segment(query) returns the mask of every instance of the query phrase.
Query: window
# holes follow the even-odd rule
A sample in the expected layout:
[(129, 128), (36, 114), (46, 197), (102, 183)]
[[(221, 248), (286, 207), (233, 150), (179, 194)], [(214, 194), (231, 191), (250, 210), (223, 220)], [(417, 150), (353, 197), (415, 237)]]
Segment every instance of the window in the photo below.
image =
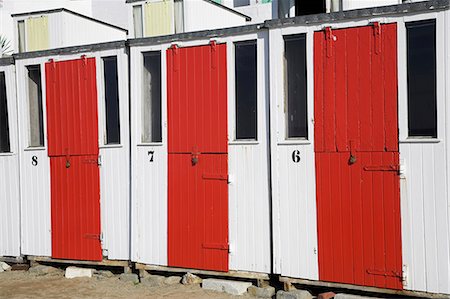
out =
[(407, 32), (407, 67), (408, 89), (408, 122), (409, 136), (414, 137), (428, 137), (437, 138), (437, 120), (436, 97), (436, 24), (435, 20), (427, 20), (423, 21), (411, 22), (406, 24)]
[(133, 16), (134, 32), (135, 38), (139, 38), (143, 37), (143, 22), (142, 9), (142, 5), (135, 5), (137, 6), (133, 6)]
[(287, 99), (286, 103), (287, 105), (287, 138), (307, 138), (308, 133), (307, 116), (307, 87), (306, 50), (306, 37), (305, 33), (300, 35), (288, 36), (284, 36), (285, 46), (285, 92)]
[(39, 65), (27, 67), (28, 71), (28, 87), (29, 121), (29, 128), (30, 132), (29, 141), (29, 147), (40, 147), (44, 146), (43, 118), (42, 101), (41, 74)]
[(251, 5), (250, 4), (250, 0), (234, 0), (234, 7), (238, 7)]
[(117, 57), (109, 57), (103, 58), (104, 74), (105, 96), (105, 103), (106, 125), (106, 144), (120, 144), (120, 126), (119, 105), (118, 82), (117, 61)]
[(174, 3), (174, 9), (175, 33), (180, 33), (184, 32), (184, 15), (183, 0), (175, 0)]
[(8, 114), (7, 99), (6, 88), (5, 73), (0, 71), (0, 152), (5, 153), (5, 152), (10, 152), (9, 127)]
[(236, 139), (253, 140), (257, 140), (257, 52), (256, 41), (248, 41), (244, 42), (239, 42), (235, 44), (235, 63), (236, 115)]
[(142, 142), (162, 142), (161, 113), (161, 54), (158, 50), (157, 52), (151, 52), (143, 53), (144, 64), (143, 85), (142, 114)]
[(26, 50), (25, 41), (25, 21), (23, 20), (19, 21), (18, 22), (18, 43), (19, 53), (27, 51)]
[(297, 16), (313, 14), (324, 13), (326, 12), (325, 0), (295, 0), (295, 15)]

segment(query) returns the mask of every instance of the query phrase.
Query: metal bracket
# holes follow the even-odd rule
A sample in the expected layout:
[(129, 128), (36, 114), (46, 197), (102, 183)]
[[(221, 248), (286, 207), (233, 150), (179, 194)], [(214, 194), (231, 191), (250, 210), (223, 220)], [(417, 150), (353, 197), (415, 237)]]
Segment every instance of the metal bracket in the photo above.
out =
[(403, 274), (395, 271), (376, 270), (369, 270), (369, 268), (366, 272), (371, 275), (388, 277), (392, 277), (401, 279), (403, 282)]
[(210, 41), (211, 51), (211, 65), (213, 69), (216, 69), (217, 67), (217, 44), (216, 40), (212, 40)]
[(174, 71), (178, 71), (179, 70), (179, 66), (180, 64), (178, 52), (179, 52), (179, 46), (176, 44), (172, 44), (170, 48), (172, 50), (173, 56), (173, 67)]
[(381, 53), (382, 49), (382, 30), (380, 22), (373, 22), (374, 34), (375, 52), (377, 55)]
[(329, 58), (333, 56), (333, 43), (336, 39), (335, 36), (333, 36), (331, 27), (326, 27), (325, 29), (326, 47), (327, 57)]

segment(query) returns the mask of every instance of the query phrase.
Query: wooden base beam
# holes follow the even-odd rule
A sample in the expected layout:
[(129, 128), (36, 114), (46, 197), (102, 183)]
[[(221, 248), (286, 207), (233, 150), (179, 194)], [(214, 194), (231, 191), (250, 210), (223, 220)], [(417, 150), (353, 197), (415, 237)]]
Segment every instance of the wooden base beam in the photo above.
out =
[(139, 263), (135, 263), (135, 269), (142, 270), (162, 272), (190, 273), (194, 274), (211, 276), (224, 277), (232, 277), (248, 279), (257, 280), (269, 280), (269, 275), (265, 273), (254, 272), (238, 271), (232, 271), (224, 272), (204, 270), (193, 269), (185, 268), (181, 268), (162, 266), (150, 265)]
[(412, 297), (448, 299), (450, 297), (447, 295), (422, 292), (406, 290), (401, 290), (387, 289), (355, 285), (338, 283), (327, 282), (321, 281), (317, 281), (302, 279), (287, 277), (280, 276), (279, 281), (284, 283), (285, 288), (291, 288), (293, 284), (308, 286), (315, 286), (323, 288), (334, 289), (344, 289), (362, 292), (379, 294), (405, 296)]
[(49, 263), (57, 263), (77, 265), (87, 265), (96, 266), (119, 267), (123, 267), (125, 273), (131, 273), (131, 265), (129, 261), (117, 260), (108, 260), (106, 259), (102, 261), (92, 261), (74, 260), (58, 259), (54, 259), (50, 257), (38, 256), (27, 256), (27, 259), (32, 263), (30, 264), (42, 262)]

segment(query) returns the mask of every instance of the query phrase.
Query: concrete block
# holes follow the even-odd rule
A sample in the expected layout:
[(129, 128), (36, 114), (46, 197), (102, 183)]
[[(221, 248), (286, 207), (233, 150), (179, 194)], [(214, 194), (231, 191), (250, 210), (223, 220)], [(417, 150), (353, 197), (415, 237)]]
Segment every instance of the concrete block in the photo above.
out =
[(0, 268), (5, 271), (11, 271), (11, 266), (4, 262), (0, 262)]
[(139, 282), (139, 276), (137, 274), (131, 273), (123, 273), (119, 275), (119, 279), (126, 282), (133, 282), (131, 283), (138, 284)]
[(313, 297), (308, 291), (302, 290), (292, 290), (288, 292), (279, 290), (276, 295), (276, 297), (278, 299), (312, 299)]
[(381, 298), (372, 297), (360, 296), (356, 295), (344, 294), (336, 294), (334, 298), (337, 299), (379, 299)]
[(250, 286), (247, 291), (248, 291), (249, 294), (260, 298), (272, 298), (275, 294), (275, 288), (271, 286), (259, 287), (254, 286)]
[(106, 278), (110, 278), (114, 277), (114, 275), (111, 271), (107, 270), (97, 270), (99, 271), (95, 271), (94, 275), (98, 277)]
[(75, 278), (86, 277), (90, 278), (93, 276), (94, 270), (95, 269), (83, 268), (75, 267), (71, 266), (71, 267), (66, 268), (65, 275), (66, 278), (70, 279)]
[(229, 280), (213, 279), (204, 279), (202, 284), (202, 288), (210, 290), (212, 290), (220, 292), (225, 292), (229, 294), (236, 295), (241, 295), (247, 292), (247, 290), (252, 284), (248, 282), (234, 281)]
[(336, 295), (334, 292), (325, 292), (327, 293), (322, 293), (318, 295), (317, 299), (328, 299), (335, 298), (335, 294)]
[(157, 275), (153, 275), (147, 274), (145, 277), (141, 278), (141, 283), (146, 286), (151, 287), (159, 287), (164, 286), (166, 281), (166, 277)]
[(190, 273), (186, 273), (183, 277), (182, 280), (182, 284), (188, 285), (193, 284), (198, 284), (202, 283), (202, 279), (199, 277)]

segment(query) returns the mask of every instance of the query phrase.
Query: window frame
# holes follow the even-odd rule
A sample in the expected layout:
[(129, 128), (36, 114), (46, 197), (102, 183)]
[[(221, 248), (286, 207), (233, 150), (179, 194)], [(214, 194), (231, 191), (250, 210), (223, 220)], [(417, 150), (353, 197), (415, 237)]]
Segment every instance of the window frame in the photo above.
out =
[[(0, 155), (7, 155), (12, 153), (13, 152), (12, 148), (11, 139), (11, 131), (10, 114), (9, 107), (10, 103), (9, 102), (8, 97), (7, 76), (7, 72), (4, 70), (0, 70), (0, 76), (3, 76), (4, 88), (5, 99), (5, 103), (6, 121), (6, 130), (7, 150), (2, 150), (0, 147)], [(3, 86), (0, 85), (0, 89), (3, 89)]]
[[(41, 64), (33, 64), (25, 65), (26, 75), (26, 87), (27, 111), (27, 117), (28, 121), (27, 126), (28, 134), (27, 145), (27, 149), (33, 150), (37, 150), (46, 148), (45, 119), (44, 113), (45, 111), (44, 105), (45, 103), (43, 87), (44, 86), (42, 73), (43, 73)], [(31, 122), (30, 115), (31, 117), (30, 104), (30, 83), (29, 85), (31, 79), (29, 74), (31, 69), (37, 69), (39, 73), (39, 78), (38, 99), (38, 104), (40, 102), (40, 109), (39, 114), (40, 112), (39, 118), (40, 116), (39, 123), (40, 127), (39, 134), (42, 139), (40, 145), (31, 145), (32, 141), (32, 137)], [(40, 94), (40, 100), (39, 99)]]
[[(102, 78), (103, 88), (102, 93), (103, 91), (103, 114), (104, 118), (103, 123), (104, 132), (103, 141), (103, 146), (108, 147), (114, 147), (121, 146), (123, 141), (121, 111), (120, 91), (119, 68), (119, 57), (116, 55), (107, 55), (101, 57), (102, 67)], [(117, 96), (117, 105), (118, 113), (117, 117), (118, 123), (118, 128), (119, 142), (112, 142), (108, 143), (108, 111), (106, 90), (105, 65), (105, 60), (111, 60), (115, 59), (116, 64)]]
[[(282, 54), (283, 58), (283, 101), (284, 123), (285, 132), (284, 137), (285, 141), (309, 141), (310, 128), (308, 120), (308, 113), (309, 109), (308, 96), (309, 91), (308, 84), (308, 45), (307, 33), (303, 33), (288, 34), (282, 35), (283, 45), (283, 50)], [(305, 83), (305, 104), (304, 102), (305, 108), (304, 115), (305, 117), (306, 131), (304, 136), (297, 136), (289, 137), (289, 83), (287, 63), (286, 54), (286, 43), (287, 41), (296, 39), (300, 37), (304, 39), (305, 77), (304, 79)]]
[[(144, 38), (145, 36), (144, 27), (145, 29), (144, 22), (144, 8), (142, 2), (141, 4), (133, 5), (132, 8), (132, 14), (133, 28), (133, 32), (134, 38)], [(136, 27), (135, 20), (134, 15), (135, 17), (134, 11), (136, 7), (140, 7), (141, 29), (142, 36), (138, 37), (136, 35)]]
[[(254, 39), (237, 40), (232, 42), (233, 47), (233, 57), (234, 79), (234, 124), (234, 128), (233, 132), (234, 134), (232, 142), (237, 143), (258, 143), (260, 137), (259, 126), (260, 126), (258, 114), (259, 112), (259, 93), (258, 86), (259, 88), (258, 71), (258, 57), (259, 53), (258, 48), (258, 38), (252, 38)], [(256, 68), (255, 77), (255, 115), (255, 136), (252, 138), (238, 138), (238, 106), (237, 73), (236, 50), (238, 45), (254, 45), (256, 53), (255, 56), (255, 64)]]

